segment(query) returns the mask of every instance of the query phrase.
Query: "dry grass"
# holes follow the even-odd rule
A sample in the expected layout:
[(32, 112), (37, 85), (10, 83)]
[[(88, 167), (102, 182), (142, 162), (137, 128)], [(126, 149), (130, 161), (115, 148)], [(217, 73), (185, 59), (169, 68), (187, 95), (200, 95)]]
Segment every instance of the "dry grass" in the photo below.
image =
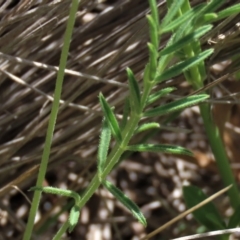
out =
[[(27, 192), (28, 188), (34, 184), (43, 147), (60, 53), (70, 0), (21, 0), (18, 5), (13, 5), (14, 1), (0, 1), (0, 86), (0, 184), (1, 209), (0, 228), (0, 239), (20, 239), (25, 227), (29, 204), (23, 196), (14, 186), (18, 187), (31, 198), (32, 194)], [(148, 38), (148, 29), (145, 17), (148, 10), (147, 0), (82, 1), (78, 13), (64, 83), (61, 106), (55, 132), (46, 184), (78, 190), (84, 189), (95, 170), (96, 154), (101, 116), (98, 100), (98, 93), (102, 91), (121, 118), (123, 102), (128, 93), (126, 82), (125, 68), (128, 66), (132, 68), (139, 80), (148, 57), (146, 45)], [(162, 134), (155, 137), (153, 141), (170, 142), (193, 149), (197, 159), (182, 159), (153, 154), (132, 155), (111, 176), (121, 188), (141, 206), (149, 222), (148, 232), (154, 229), (184, 209), (180, 190), (183, 182), (187, 180), (206, 188), (211, 192), (217, 191), (220, 187), (214, 163), (212, 161), (197, 110), (193, 109), (182, 114), (180, 120), (173, 122), (171, 126), (179, 126), (191, 129), (191, 133), (183, 131), (171, 133), (167, 130), (163, 130)], [(136, 223), (108, 193), (101, 189), (82, 211), (81, 224), (69, 239), (118, 239), (137, 239), (132, 236), (143, 234), (146, 230)], [(213, 64), (228, 60), (239, 51), (239, 30), (236, 25), (239, 20), (239, 15), (218, 24), (210, 34), (202, 42), (204, 47), (208, 47), (209, 41), (216, 48), (215, 55), (207, 62), (209, 69)], [(59, 211), (66, 203), (66, 199), (43, 195), (41, 212), (35, 229), (41, 229), (48, 219)], [(162, 235), (163, 239), (195, 232), (196, 223), (186, 219)], [(231, 139), (232, 134), (239, 139), (233, 125), (238, 128), (237, 116), (238, 106), (232, 122), (228, 120), (229, 132), (225, 133), (234, 163), (236, 156), (236, 139)], [(214, 93), (220, 96), (239, 91), (239, 83), (233, 82), (230, 76), (227, 81), (215, 88)], [(209, 81), (214, 81), (220, 76), (237, 69), (240, 61), (236, 59), (224, 69), (209, 71)], [(173, 93), (179, 96), (191, 93), (189, 88), (183, 81), (183, 77), (164, 84), (177, 86), (179, 90)], [(67, 211), (52, 226), (45, 230), (40, 239), (49, 239), (67, 216)], [(232, 105), (225, 105), (225, 110), (217, 110), (219, 115), (224, 111), (232, 114), (233, 101), (238, 101), (237, 95), (230, 99)], [(161, 17), (165, 11), (164, 1), (159, 1)], [(162, 45), (167, 41), (168, 36), (163, 36)], [(224, 34), (226, 39), (219, 39), (219, 34)], [(225, 210), (226, 202), (219, 205)], [(187, 224), (191, 224), (192, 229), (188, 229)], [(229, 4), (239, 2), (231, 0)], [(201, 1), (192, 1), (193, 5)], [(205, 167), (199, 170), (199, 165)], [(225, 124), (226, 120), (218, 124)]]

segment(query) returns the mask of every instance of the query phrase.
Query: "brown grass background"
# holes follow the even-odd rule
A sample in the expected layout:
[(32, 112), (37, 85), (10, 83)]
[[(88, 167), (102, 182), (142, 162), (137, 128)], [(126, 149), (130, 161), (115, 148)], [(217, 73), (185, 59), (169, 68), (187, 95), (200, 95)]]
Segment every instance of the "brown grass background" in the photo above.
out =
[[(42, 152), (52, 100), (63, 37), (71, 0), (0, 0), (0, 240), (13, 239), (21, 239), (26, 223), (30, 205), (23, 193), (31, 200), (33, 194), (27, 191), (35, 183)], [(121, 119), (123, 102), (128, 94), (127, 81), (125, 71), (126, 67), (131, 67), (141, 86), (143, 69), (148, 59), (148, 54), (146, 44), (148, 40), (148, 28), (145, 16), (149, 12), (147, 0), (82, 0), (77, 15), (67, 66), (63, 89), (61, 106), (57, 121), (45, 185), (66, 188), (81, 192), (88, 184), (96, 169), (96, 156), (102, 114), (98, 102), (98, 93), (102, 91)], [(185, 210), (181, 189), (184, 184), (191, 183), (201, 187), (209, 196), (223, 187), (206, 138), (198, 108), (194, 107), (186, 110), (176, 119), (166, 125), (163, 118), (154, 119), (162, 125), (161, 131), (153, 133), (151, 138), (147, 138), (148, 142), (176, 144), (188, 148), (194, 152), (195, 158), (157, 154), (132, 154), (112, 172), (110, 179), (114, 182), (140, 206), (148, 221), (148, 226), (145, 230), (105, 189), (99, 189), (82, 211), (79, 224), (72, 234), (67, 235), (62, 239), (123, 239), (135, 239), (152, 231)], [(221, 130), (235, 175), (239, 179), (240, 136), (239, 99), (240, 83), (231, 75), (227, 75), (221, 83), (217, 82), (218, 78), (239, 69), (239, 14), (216, 24), (212, 31), (202, 39), (203, 48), (214, 47), (215, 51), (213, 55), (206, 63), (208, 74), (206, 84), (215, 83), (210, 91), (214, 117)], [(58, 196), (43, 194), (35, 228), (36, 233), (32, 239), (50, 239), (68, 217), (69, 200)], [(169, 239), (195, 233), (199, 225), (192, 217), (188, 216), (153, 239)], [(191, 93), (191, 88), (184, 80), (183, 75), (159, 85), (156, 89), (168, 86), (177, 86), (177, 91), (157, 103), (159, 104)], [(215, 201), (223, 216), (232, 214), (226, 196), (222, 196)], [(165, 1), (158, 1), (161, 19), (166, 12)], [(222, 8), (240, 2), (231, 0), (226, 2)], [(169, 36), (164, 34), (161, 43), (164, 47)], [(148, 135), (141, 135), (133, 142), (138, 142)], [(203, 1), (190, 1), (193, 6)]]

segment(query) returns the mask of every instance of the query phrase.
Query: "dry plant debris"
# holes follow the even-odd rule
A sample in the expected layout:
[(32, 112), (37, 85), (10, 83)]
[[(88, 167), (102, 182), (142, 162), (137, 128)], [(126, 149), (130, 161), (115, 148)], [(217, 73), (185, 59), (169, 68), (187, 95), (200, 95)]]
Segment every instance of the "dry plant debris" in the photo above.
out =
[[(0, 102), (0, 198), (0, 239), (20, 239), (25, 226), (29, 204), (21, 191), (31, 198), (32, 194), (26, 191), (33, 186), (42, 152), (60, 53), (70, 0), (31, 0), (11, 1), (0, 1)], [(96, 152), (98, 143), (101, 114), (97, 96), (101, 90), (114, 107), (120, 119), (124, 97), (128, 94), (127, 89), (125, 67), (130, 66), (140, 80), (147, 57), (148, 28), (145, 16), (148, 11), (148, 3), (144, 0), (88, 0), (82, 0), (79, 8), (68, 61), (62, 96), (61, 108), (56, 127), (48, 174), (46, 178), (46, 185), (72, 189), (76, 191), (84, 189), (92, 175), (96, 170)], [(154, 136), (151, 141), (177, 144), (191, 149), (195, 154), (195, 158), (188, 158), (151, 154), (135, 154), (127, 158), (111, 176), (112, 180), (141, 207), (148, 220), (148, 229), (143, 229), (105, 190), (100, 190), (89, 202), (81, 214), (81, 223), (77, 229), (68, 239), (133, 239), (160, 226), (184, 210), (185, 206), (182, 200), (181, 187), (187, 181), (196, 184), (211, 193), (220, 189), (220, 181), (207, 142), (197, 108), (182, 112), (181, 117), (162, 129), (160, 133)], [(238, 162), (240, 154), (238, 145), (240, 124), (239, 119), (240, 110), (238, 105), (240, 84), (231, 77), (211, 89), (213, 98), (218, 98), (214, 107), (214, 113), (226, 142), (236, 175), (240, 179)], [(234, 72), (239, 64), (239, 58), (232, 60), (239, 50), (239, 15), (218, 24), (202, 42), (203, 46), (214, 45), (215, 53), (207, 63), (209, 67), (209, 82), (214, 81), (224, 74)], [(41, 233), (41, 239), (49, 239), (67, 215), (67, 210), (54, 222), (47, 222), (67, 203), (65, 199), (52, 196), (43, 196), (36, 228)], [(197, 225), (190, 216), (161, 234), (162, 240), (194, 233)], [(163, 85), (176, 86), (179, 90), (164, 101), (174, 97), (190, 94), (189, 86), (184, 83), (182, 76), (172, 81), (168, 81)], [(227, 214), (227, 203), (223, 197), (217, 204)], [(159, 1), (159, 10), (162, 17), (166, 11), (164, 1)], [(238, 1), (230, 0), (225, 6)], [(164, 35), (163, 45), (169, 37)], [(192, 1), (193, 5), (202, 1)], [(46, 221), (51, 227), (46, 229)], [(158, 119), (160, 123), (164, 120)]]

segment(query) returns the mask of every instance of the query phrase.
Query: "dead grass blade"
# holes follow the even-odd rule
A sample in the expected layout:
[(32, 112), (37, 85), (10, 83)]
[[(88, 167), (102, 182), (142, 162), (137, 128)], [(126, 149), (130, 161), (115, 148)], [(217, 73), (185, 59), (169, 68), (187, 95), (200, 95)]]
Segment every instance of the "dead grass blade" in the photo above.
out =
[(152, 232), (141, 239), (142, 240), (150, 239), (152, 237), (159, 233), (173, 224), (186, 216), (191, 213), (198, 209), (206, 204), (219, 196), (227, 191), (231, 188), (231, 185), (227, 187), (214, 194), (205, 200), (195, 206), (180, 214), (176, 217), (165, 224)]
[(238, 233), (240, 232), (240, 228), (232, 228), (234, 229), (229, 229), (214, 231), (209, 232), (205, 233), (197, 234), (189, 236), (183, 237), (172, 239), (173, 240), (191, 240), (198, 239), (202, 238), (209, 237), (217, 236), (227, 234)]

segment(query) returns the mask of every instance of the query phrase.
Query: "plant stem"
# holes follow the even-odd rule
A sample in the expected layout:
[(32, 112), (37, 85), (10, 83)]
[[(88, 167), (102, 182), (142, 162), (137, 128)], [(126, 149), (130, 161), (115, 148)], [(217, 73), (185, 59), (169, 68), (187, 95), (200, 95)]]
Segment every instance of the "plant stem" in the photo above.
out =
[[(121, 156), (125, 151), (126, 147), (128, 146), (129, 142), (132, 137), (139, 122), (141, 118), (141, 116), (136, 114), (132, 114), (123, 132), (123, 138), (121, 143), (120, 144), (116, 144), (115, 146), (109, 155), (108, 159), (107, 160), (107, 164), (105, 169), (102, 174), (102, 179), (105, 179), (119, 160)], [(79, 204), (78, 205), (80, 209), (84, 206), (89, 199), (94, 193), (101, 184), (99, 179), (98, 174), (96, 174), (89, 185), (87, 189), (83, 195)], [(149, 91), (148, 87), (146, 90)]]
[(228, 158), (226, 153), (224, 144), (221, 138), (218, 128), (214, 122), (210, 112), (210, 108), (209, 104), (205, 103), (200, 105), (201, 116), (202, 116), (207, 135), (211, 146), (212, 151), (215, 157), (217, 166), (225, 186), (233, 185), (228, 191), (232, 207), (235, 209), (240, 205), (240, 198), (238, 189), (231, 169)]
[(63, 226), (62, 226), (54, 237), (53, 240), (57, 240), (61, 239), (62, 235), (67, 231), (69, 225), (67, 220)]
[[(133, 115), (130, 119), (124, 130), (122, 142), (120, 144), (116, 143), (116, 144), (109, 155), (108, 159), (107, 160), (107, 165), (105, 169), (102, 174), (102, 179), (105, 179), (111, 171), (120, 158), (121, 156), (125, 151), (126, 147), (127, 147), (130, 140), (134, 133), (139, 121), (141, 117), (137, 115)], [(101, 184), (98, 174), (97, 173), (89, 184), (86, 190), (82, 196), (81, 199), (80, 203), (78, 205), (80, 209), (82, 208), (94, 193), (98, 188)]]
[[(50, 115), (44, 147), (38, 175), (36, 186), (42, 186), (45, 176), (47, 170), (48, 160), (50, 155), (51, 145), (57, 117), (62, 89), (62, 85), (64, 76), (64, 71), (66, 66), (67, 60), (71, 39), (73, 29), (75, 21), (75, 17), (78, 7), (80, 0), (73, 0), (65, 33), (63, 46), (60, 59), (59, 70), (57, 76), (56, 85), (54, 93), (54, 99)], [(31, 237), (35, 218), (36, 214), (39, 204), (41, 195), (41, 191), (34, 191), (33, 201), (32, 202), (28, 220), (24, 234), (23, 240), (29, 240)]]
[[(134, 133), (139, 121), (140, 121), (141, 117), (141, 116), (136, 114), (132, 114), (123, 132), (123, 138), (121, 143), (119, 144), (117, 143), (112, 150), (107, 160), (107, 165), (105, 169), (102, 174), (102, 179), (105, 179), (119, 160), (122, 154), (124, 153), (127, 146)], [(101, 184), (98, 174), (97, 173), (89, 184), (86, 190), (82, 196), (81, 199), (80, 203), (78, 205), (80, 209), (82, 208), (95, 192), (99, 187)], [(64, 233), (64, 232), (68, 227), (68, 222), (65, 222), (62, 226), (57, 234), (53, 239), (54, 240), (59, 240), (61, 236), (60, 233)]]
[[(210, 108), (210, 104), (207, 103), (200, 105), (200, 109), (206, 131), (211, 147), (213, 153), (222, 179), (226, 187), (232, 184), (232, 186), (228, 192), (231, 204), (235, 210), (240, 204), (240, 198), (239, 193), (229, 162), (225, 148), (224, 144), (219, 133), (218, 127), (217, 127), (212, 118)], [(191, 83), (194, 89), (196, 90), (202, 87), (205, 76), (204, 61), (197, 66), (193, 67), (189, 69), (189, 73), (185, 72), (185, 77), (189, 83)], [(200, 44), (199, 42), (194, 42), (182, 49), (188, 58), (198, 54), (196, 51), (201, 51)], [(191, 8), (188, 0), (186, 0), (178, 14), (183, 14)]]

